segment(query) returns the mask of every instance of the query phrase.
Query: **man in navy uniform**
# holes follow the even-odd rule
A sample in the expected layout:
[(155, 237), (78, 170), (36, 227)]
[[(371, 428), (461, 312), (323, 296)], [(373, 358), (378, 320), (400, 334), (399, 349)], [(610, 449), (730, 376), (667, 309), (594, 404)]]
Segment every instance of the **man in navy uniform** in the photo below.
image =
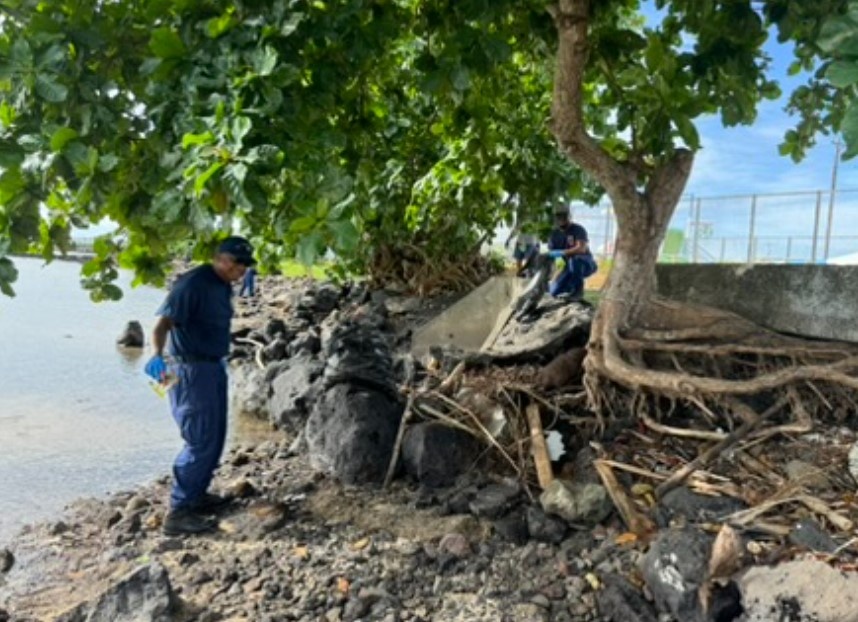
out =
[[(232, 284), (242, 278), (246, 270), (255, 264), (252, 245), (243, 237), (231, 236), (221, 242), (211, 262), (192, 269), (179, 278), (156, 313), (159, 317), (153, 332), (154, 356), (146, 363), (145, 372), (159, 382), (176, 381), (169, 392), (171, 410), (185, 444), (174, 463), (170, 508), (164, 523), (164, 532), (169, 535), (197, 533), (213, 529), (217, 522), (207, 514), (228, 503), (226, 499), (207, 492), (224, 447), (227, 427), (227, 386), (226, 359), (230, 344), (230, 324), (232, 316)], [(163, 355), (168, 346), (168, 359)]]
[(566, 293), (573, 298), (582, 298), (584, 289), (584, 280), (597, 271), (597, 265), (590, 251), (587, 231), (580, 225), (575, 223), (570, 220), (568, 208), (560, 207), (554, 211), (555, 227), (549, 239), (548, 247), (550, 256), (562, 263), (549, 284), (549, 293), (555, 297)]

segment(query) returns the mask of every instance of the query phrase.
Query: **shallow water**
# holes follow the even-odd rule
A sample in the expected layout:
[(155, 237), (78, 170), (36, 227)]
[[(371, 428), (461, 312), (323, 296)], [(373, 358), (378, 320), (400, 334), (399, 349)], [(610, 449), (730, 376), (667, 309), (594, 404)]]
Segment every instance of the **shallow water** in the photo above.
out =
[(48, 266), (35, 259), (15, 259), (20, 274), (14, 299), (0, 296), (0, 546), (11, 541), (15, 532), (25, 523), (54, 516), (70, 501), (81, 496), (96, 496), (133, 487), (169, 472), (171, 462), (181, 444), (166, 402), (151, 389), (142, 370), (147, 352), (141, 349), (120, 349), (114, 342), (129, 320), (140, 320), (148, 336), (154, 323), (154, 313), (165, 293), (152, 288), (130, 288), (127, 277), (122, 284), (126, 295), (120, 302), (93, 304), (79, 284), (80, 263), (58, 261)]

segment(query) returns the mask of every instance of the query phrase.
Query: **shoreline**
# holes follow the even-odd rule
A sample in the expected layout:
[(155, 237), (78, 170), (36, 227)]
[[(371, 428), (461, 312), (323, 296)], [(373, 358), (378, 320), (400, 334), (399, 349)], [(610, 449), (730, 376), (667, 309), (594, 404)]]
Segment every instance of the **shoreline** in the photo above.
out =
[[(27, 528), (11, 552), (15, 563), (0, 579), (0, 612), (17, 621), (83, 619), (99, 607), (111, 607), (111, 620), (139, 619), (119, 609), (133, 595), (146, 594), (144, 608), (152, 620), (354, 622), (358, 620), (464, 622), (477, 621), (582, 622), (668, 619), (669, 601), (686, 608), (672, 618), (686, 622), (697, 616), (698, 591), (706, 580), (715, 536), (725, 537), (724, 518), (749, 509), (729, 481), (739, 467), (728, 462), (713, 465), (663, 499), (649, 502), (623, 471), (617, 471), (617, 488), (635, 496), (631, 503), (650, 510), (654, 531), (642, 536), (631, 532), (602, 487), (593, 461), (600, 457), (630, 464), (662, 454), (691, 455), (696, 447), (632, 426), (620, 424), (596, 450), (587, 444), (556, 467), (557, 483), (538, 495), (538, 488), (483, 464), (465, 471), (451, 486), (431, 488), (400, 477), (385, 491), (374, 485), (347, 485), (318, 470), (290, 432), (275, 432), (275, 439), (235, 446), (225, 456), (215, 483), (236, 500), (219, 515), (219, 531), (203, 536), (169, 538), (160, 531), (168, 482), (166, 477), (105, 499), (80, 501), (55, 520)], [(858, 516), (853, 506), (842, 503), (804, 513), (802, 534), (787, 525), (803, 515), (779, 505), (782, 521), (749, 522), (731, 529), (739, 544), (722, 593), (712, 585), (720, 612), (712, 621), (762, 622), (791, 602), (798, 606), (797, 622), (837, 620), (819, 616), (819, 602), (838, 611), (858, 611), (858, 574), (839, 570), (857, 558), (853, 545), (843, 539)], [(259, 382), (272, 383), (256, 366), (281, 372), (323, 346), (305, 337), (331, 330), (341, 320), (336, 309), (351, 300), (346, 294), (332, 306), (315, 283), (260, 279), (260, 297), (238, 302), (234, 333), (252, 341), (265, 338), (271, 319), (305, 318), (287, 345), (275, 338), (237, 352), (234, 397), (248, 409), (266, 413), (265, 422), (282, 416), (259, 401)], [(858, 433), (842, 424), (819, 424), (814, 434), (796, 435), (775, 445), (776, 454), (755, 453), (770, 469), (742, 482), (759, 496), (766, 494), (760, 483), (782, 467), (773, 458), (804, 464), (804, 471), (784, 474), (784, 482), (816, 476), (813, 493), (824, 507), (843, 484), (811, 474), (809, 460), (840, 468)], [(405, 305), (400, 298), (357, 293), (355, 299), (390, 309), (415, 309), (418, 315), (392, 315), (391, 340), (399, 343), (417, 321), (437, 311), (431, 304)], [(463, 379), (484, 393), (497, 384), (510, 387), (539, 369), (475, 369)], [(560, 500), (568, 491), (577, 504), (591, 496), (591, 514), (571, 521), (559, 505), (546, 511), (548, 489)], [(839, 546), (839, 552), (822, 560), (819, 546)], [(836, 573), (822, 585), (806, 578)], [(731, 611), (738, 593), (746, 613)], [(841, 521), (839, 532), (824, 520)], [(442, 359), (438, 375), (447, 375)]]

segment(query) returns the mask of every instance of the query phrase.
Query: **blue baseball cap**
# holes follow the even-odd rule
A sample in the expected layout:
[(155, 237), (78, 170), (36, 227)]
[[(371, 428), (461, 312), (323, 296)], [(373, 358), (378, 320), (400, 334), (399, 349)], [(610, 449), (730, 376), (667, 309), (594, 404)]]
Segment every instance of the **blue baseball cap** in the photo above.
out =
[(230, 236), (222, 241), (218, 247), (217, 252), (231, 255), (237, 263), (247, 266), (253, 266), (256, 262), (253, 256), (253, 247), (245, 238), (238, 236)]

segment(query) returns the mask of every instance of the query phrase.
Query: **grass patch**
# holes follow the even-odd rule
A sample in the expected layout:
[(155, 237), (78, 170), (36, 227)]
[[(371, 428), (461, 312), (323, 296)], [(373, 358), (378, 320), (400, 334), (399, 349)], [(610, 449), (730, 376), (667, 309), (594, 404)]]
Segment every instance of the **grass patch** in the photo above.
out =
[(309, 267), (296, 260), (287, 260), (279, 265), (280, 274), (287, 278), (292, 278), (296, 279), (303, 278), (310, 278), (316, 280), (328, 280), (327, 266), (323, 264), (315, 264)]

